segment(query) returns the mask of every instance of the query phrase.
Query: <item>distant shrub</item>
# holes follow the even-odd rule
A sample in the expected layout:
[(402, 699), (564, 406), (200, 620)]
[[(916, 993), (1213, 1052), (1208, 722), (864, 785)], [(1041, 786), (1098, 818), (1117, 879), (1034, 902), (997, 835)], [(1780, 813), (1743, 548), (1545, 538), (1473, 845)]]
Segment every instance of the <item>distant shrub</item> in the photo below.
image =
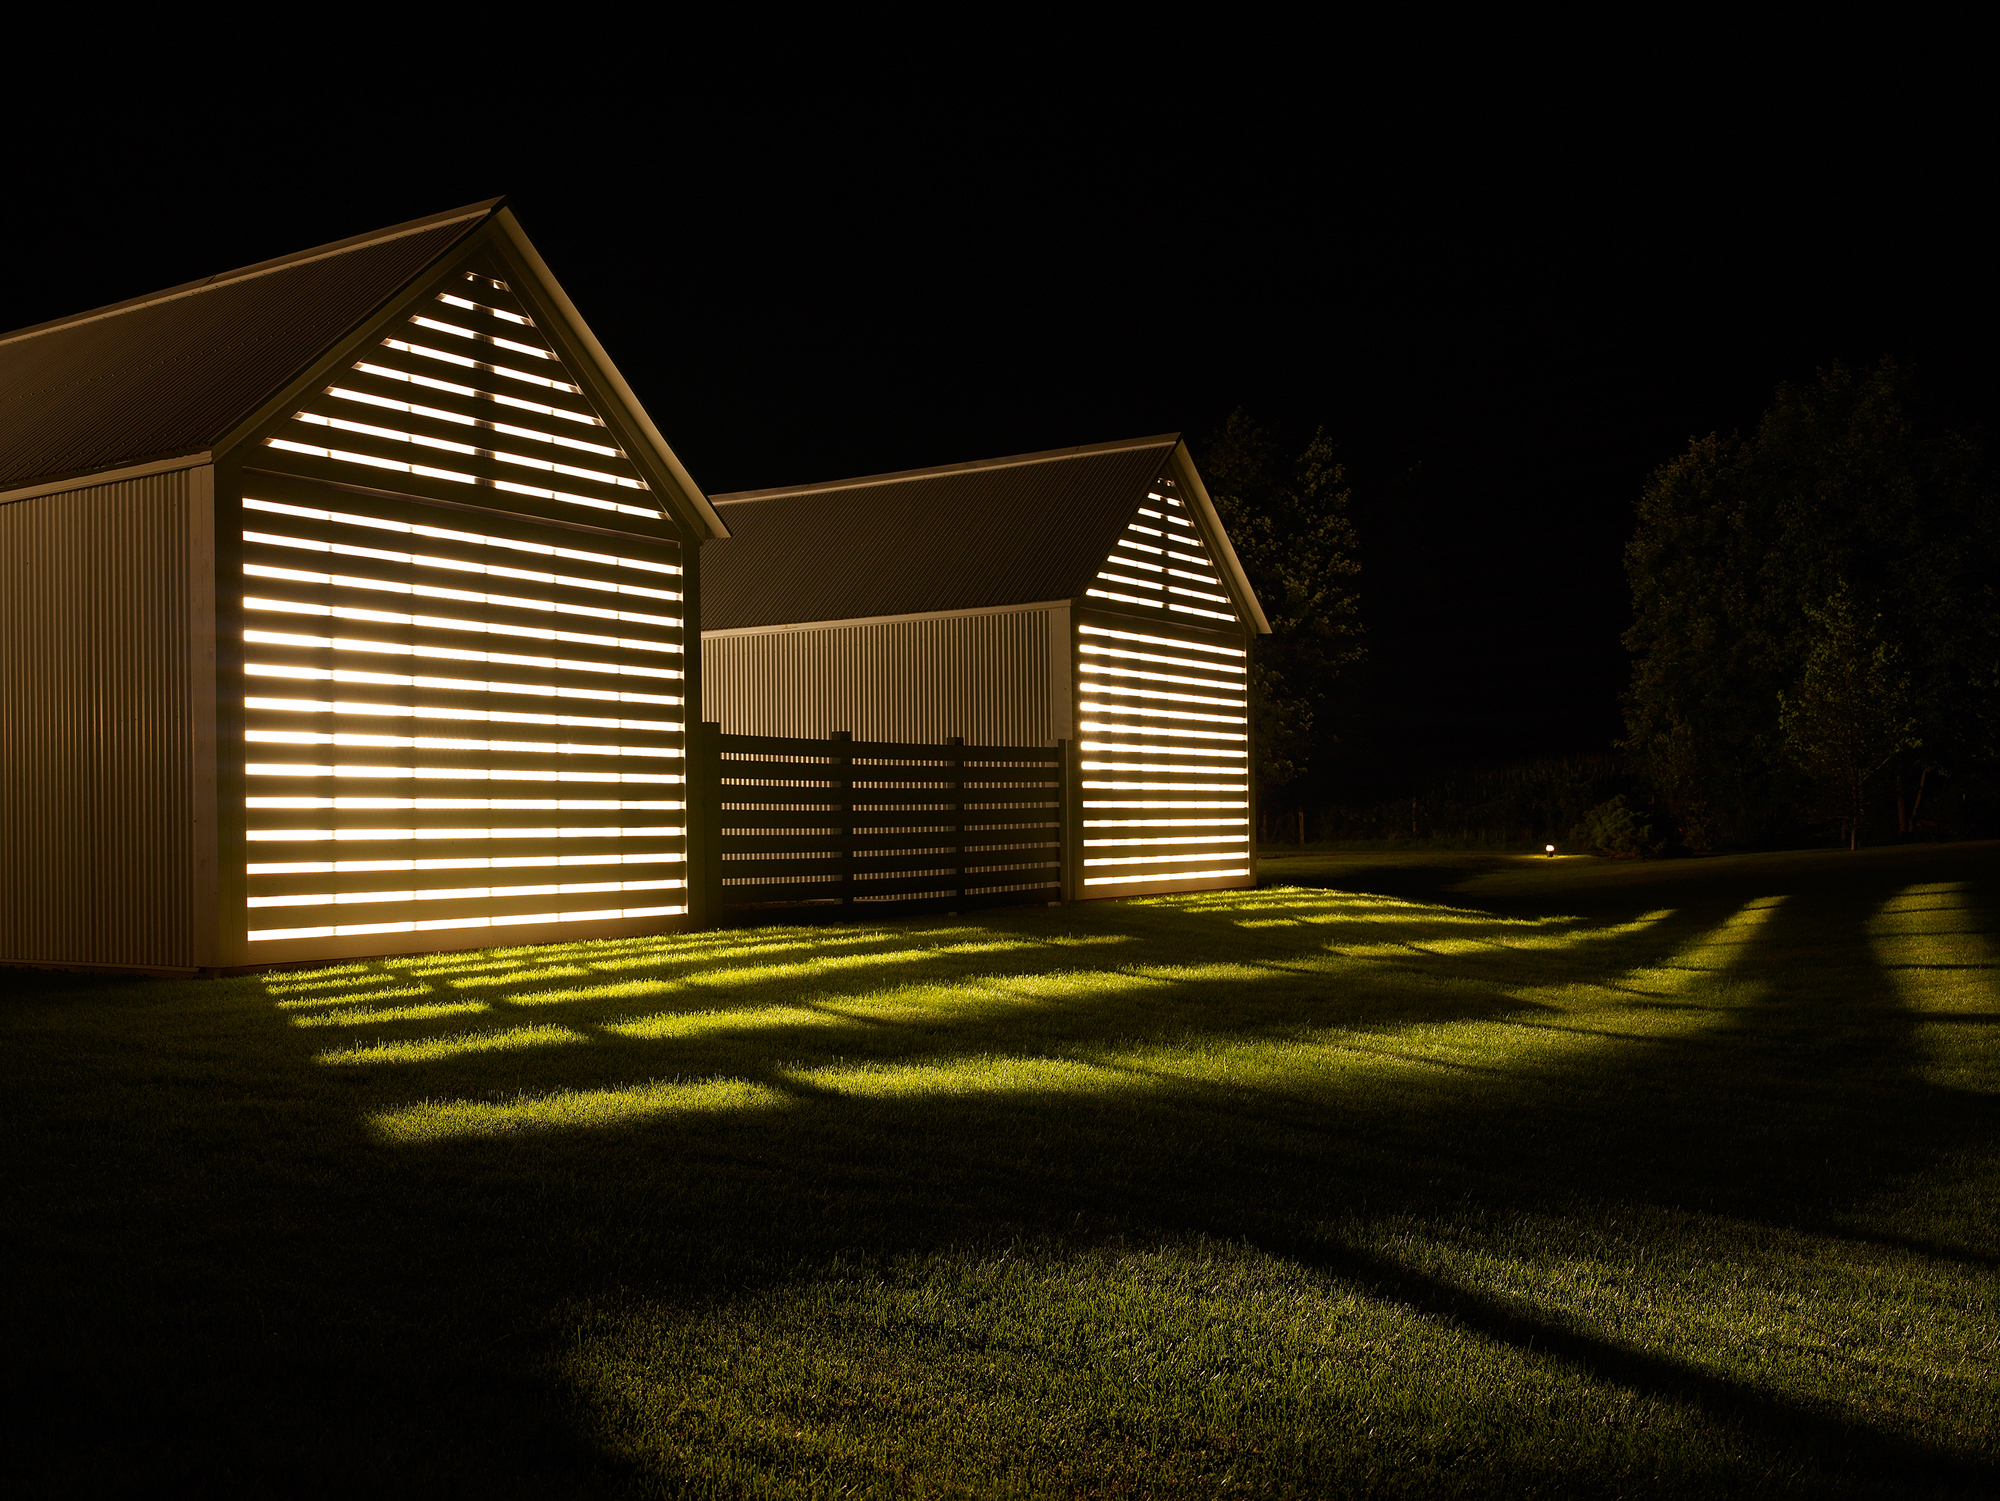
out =
[(1650, 824), (1642, 820), (1638, 812), (1627, 805), (1624, 795), (1619, 794), (1591, 809), (1571, 831), (1570, 842), (1590, 853), (1618, 858), (1638, 858), (1659, 852)]

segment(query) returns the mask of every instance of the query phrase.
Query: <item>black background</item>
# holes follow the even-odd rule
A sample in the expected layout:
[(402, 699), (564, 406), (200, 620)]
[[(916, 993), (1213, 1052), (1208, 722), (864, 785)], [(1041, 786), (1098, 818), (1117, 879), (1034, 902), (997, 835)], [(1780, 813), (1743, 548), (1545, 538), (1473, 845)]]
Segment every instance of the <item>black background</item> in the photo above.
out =
[(1826, 360), (1905, 359), (1951, 420), (1980, 426), (1996, 403), (1991, 48), (1975, 19), (1896, 30), (1713, 32), (1662, 22), (1651, 31), (1286, 29), (1254, 16), (1082, 35), (1058, 13), (1015, 12), (929, 31), (910, 21), (768, 22), (698, 36), (582, 11), (472, 45), (459, 28), (376, 46), (382, 15), (207, 50), (166, 35), (48, 67), (16, 89), (0, 326), (17, 327), (503, 193), (685, 463), (710, 494), (1180, 430), (1196, 445), (1240, 402), (1299, 442), (1322, 421), (1341, 443), (1354, 479), (1371, 659), (1343, 710), (1347, 758), (1334, 795), (1390, 792), (1442, 765), (1608, 749), (1617, 734), (1627, 602), (1620, 555), (1643, 477), (1696, 433), (1750, 427), (1780, 379), (1806, 379)]

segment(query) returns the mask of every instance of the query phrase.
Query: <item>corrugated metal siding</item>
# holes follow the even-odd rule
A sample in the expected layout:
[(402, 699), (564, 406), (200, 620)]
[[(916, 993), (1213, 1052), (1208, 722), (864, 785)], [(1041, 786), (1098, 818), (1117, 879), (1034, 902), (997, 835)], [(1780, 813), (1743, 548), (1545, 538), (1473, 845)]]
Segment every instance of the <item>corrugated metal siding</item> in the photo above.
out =
[(207, 495), (192, 471), (180, 471), (0, 505), (0, 957), (51, 962), (184, 966), (196, 963), (193, 931), (196, 706), (190, 650), (192, 508)]
[(744, 500), (715, 499), (733, 535), (704, 546), (703, 630), (724, 630), (798, 622), (832, 621), (1033, 603), (1075, 597), (1082, 592), (1175, 445), (1170, 441), (1080, 454)]
[(462, 219), (270, 272), (219, 283), (184, 296), (0, 343), (0, 486), (15, 486), (202, 451), (260, 405), (477, 223)]
[(936, 743), (956, 734), (972, 745), (1053, 745), (1056, 727), (1051, 694), (1050, 611), (1016, 611), (933, 619), (703, 637), (703, 718), (720, 723), (725, 733), (818, 737), (848, 729), (858, 740)]

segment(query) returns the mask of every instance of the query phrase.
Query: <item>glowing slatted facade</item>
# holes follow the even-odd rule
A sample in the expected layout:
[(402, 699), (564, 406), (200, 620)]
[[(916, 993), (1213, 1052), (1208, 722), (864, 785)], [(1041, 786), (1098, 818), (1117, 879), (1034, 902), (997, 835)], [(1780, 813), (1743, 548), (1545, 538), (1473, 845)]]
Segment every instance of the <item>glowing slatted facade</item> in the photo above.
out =
[[(195, 750), (141, 748), (188, 783), (140, 811), (162, 825), (141, 837), (206, 877), (178, 928), (139, 953), (128, 939), (93, 941), (89, 922), (32, 917), (40, 932), (82, 934), (63, 952), (0, 952), (0, 959), (204, 968), (661, 931), (695, 921), (687, 872), (703, 831), (690, 825), (685, 704), (699, 682), (684, 623), (699, 594), (699, 542), (726, 532), (503, 205), (495, 201), (224, 275), (26, 333), (60, 401), (17, 434), (0, 425), (0, 473), (34, 478), (53, 464), (193, 475), (172, 493), (200, 497), (183, 547), (157, 549), (161, 566), (182, 571), (149, 625), (188, 666), (191, 723), (171, 730)], [(22, 792), (62, 785), (54, 770), (23, 764)], [(31, 929), (0, 910), (0, 940)]]
[[(719, 500), (735, 536), (706, 550), (704, 716), (729, 734), (817, 734), (843, 728), (873, 739), (999, 741), (998, 726), (1024, 742), (1068, 745), (1073, 803), (1064, 892), (1077, 899), (1254, 885), (1252, 756), (1247, 696), (1249, 653), (1263, 619), (1183, 446), (1173, 436)], [(880, 549), (879, 559), (858, 554), (855, 541)]]

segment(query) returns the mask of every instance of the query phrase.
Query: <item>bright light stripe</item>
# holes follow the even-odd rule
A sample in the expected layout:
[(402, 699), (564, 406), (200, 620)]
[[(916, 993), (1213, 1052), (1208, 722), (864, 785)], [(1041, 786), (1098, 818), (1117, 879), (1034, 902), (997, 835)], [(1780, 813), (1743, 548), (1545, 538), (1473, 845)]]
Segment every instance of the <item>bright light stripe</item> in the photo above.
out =
[(332, 638), (246, 629), (243, 633), (245, 643), (325, 650), (341, 650), (462, 662), (468, 662), (659, 679), (680, 679), (682, 672), (577, 659), (548, 658), (514, 653), (486, 652), (430, 645), (371, 641), (358, 638)]
[(284, 763), (246, 763), (245, 775), (302, 778), (354, 778), (462, 781), (515, 781), (554, 785), (582, 783), (613, 785), (677, 785), (685, 782), (685, 775), (599, 771), (558, 771), (538, 768), (497, 770), (469, 768), (409, 767), (362, 764), (313, 765)]
[[(1165, 566), (1140, 559), (1116, 556), (1107, 560), (1107, 564), (1115, 564), (1115, 566), (1141, 569), (1154, 573), (1164, 574), (1168, 572)], [(1107, 578), (1111, 576), (1100, 572), (1098, 578)], [(1122, 542), (1118, 545), (1138, 546), (1139, 545)], [(1150, 549), (1157, 554), (1159, 549)]]
[(522, 315), (474, 302), (446, 293), (440, 293), (437, 300), (456, 307), (485, 313), (498, 319), (529, 327), (535, 326), (532, 319)]
[(1091, 819), (1083, 821), (1086, 828), (1172, 828), (1218, 827), (1247, 828), (1248, 818), (1212, 818), (1180, 819), (1157, 818), (1113, 819)]
[[(241, 504), (244, 509), (407, 535), (440, 539), (544, 557), (563, 558), (660, 574), (679, 575), (682, 571), (678, 565), (532, 543), (514, 539), (399, 522), (359, 514), (332, 512), (246, 497)], [(642, 593), (654, 598), (679, 599), (678, 593), (654, 594), (612, 581), (581, 579), (551, 574), (508, 570), (499, 575), (541, 582), (554, 582), (601, 590)], [(455, 560), (361, 550), (355, 554), (405, 563), (417, 561), (462, 572), (485, 572), (489, 569)], [(331, 551), (331, 545), (305, 539), (274, 539), (297, 543), (311, 550)]]
[(1146, 837), (1115, 839), (1085, 839), (1082, 843), (1088, 848), (1107, 847), (1111, 848), (1195, 844), (1219, 844), (1245, 846), (1248, 839), (1247, 832), (1227, 835), (1193, 835), (1178, 837)]
[(685, 837), (684, 826), (648, 826), (610, 826), (490, 828), (358, 829), (284, 829), (250, 830), (247, 839), (262, 842), (364, 841), (439, 839), (449, 840), (543, 838), (654, 838)]
[[(1157, 556), (1164, 555), (1161, 547), (1122, 537), (1116, 541), (1116, 546), (1130, 548), (1143, 551)], [(1121, 562), (1136, 563), (1138, 560), (1124, 559), (1120, 558)]]
[(614, 744), (509, 741), (431, 737), (384, 736), (359, 733), (251, 729), (245, 732), (245, 742), (294, 745), (328, 745), (393, 748), (462, 750), (545, 755), (621, 755), (674, 759), (681, 757), (681, 749), (670, 747), (631, 747)]
[(1246, 801), (1214, 801), (1204, 800), (1182, 801), (1158, 800), (1085, 800), (1083, 806), (1087, 809), (1171, 809), (1175, 808), (1220, 810), (1225, 809), (1244, 809), (1248, 806)]
[(245, 675), (308, 681), (328, 681), (388, 687), (413, 687), (449, 691), (504, 693), (613, 702), (629, 702), (678, 707), (684, 702), (681, 697), (573, 687), (455, 679), (365, 672), (356, 670), (311, 668), (253, 662), (245, 662)]
[(1087, 624), (1078, 626), (1080, 634), (1136, 642), (1149, 645), (1241, 658), (1247, 654), (1241, 649), (1135, 633)]
[(1125, 577), (1115, 574), (1101, 571), (1095, 576), (1100, 580), (1129, 587), (1139, 587), (1160, 591), (1167, 587), (1158, 581)]
[[(1130, 734), (1141, 733), (1197, 739), (1240, 742), (1247, 741), (1247, 735), (1243, 733), (1199, 730), (1188, 728), (1157, 726), (1136, 726), (1083, 720), (1078, 727), (1084, 730)], [(1194, 748), (1162, 745), (1160, 750), (1183, 754), (1192, 753)]]
[[(1216, 565), (1206, 557), (1190, 555), (1174, 552), (1169, 546), (1164, 555), (1170, 559), (1214, 569)], [(1207, 580), (1214, 583), (1216, 580)], [(1184, 539), (1173, 539), (1179, 541)]]
[(639, 811), (685, 811), (685, 801), (661, 800), (625, 801), (591, 799), (475, 799), (354, 796), (267, 796), (245, 798), (245, 809), (365, 811), (574, 811), (597, 810)]
[(1190, 589), (1177, 585), (1167, 585), (1167, 592), (1185, 598), (1203, 599), (1215, 603), (1229, 604), (1227, 596)]
[(1109, 791), (1155, 791), (1248, 792), (1248, 783), (1191, 783), (1178, 781), (1162, 782), (1083, 780), (1082, 785), (1086, 790)]
[(524, 896), (569, 895), (686, 889), (685, 879), (647, 881), (569, 883), (482, 887), (418, 888), (409, 891), (343, 892), (254, 897), (246, 899), (248, 908), (261, 908), (342, 905), (370, 905), (431, 900), (471, 900), (508, 898)]
[[(1108, 695), (1115, 695), (1156, 701), (1210, 705), (1231, 708), (1246, 708), (1245, 700), (1240, 696), (1228, 698), (1175, 692), (1170, 690), (1136, 687), (1114, 682), (1094, 681), (1086, 676), (1081, 685), (1085, 691)], [(1084, 663), (1081, 670), (1086, 674), (1097, 671), (1093, 664)], [(1234, 685), (1214, 685), (1218, 687), (1226, 687)]]
[(579, 396), (586, 394), (578, 386), (525, 371), (517, 370), (495, 363), (475, 360), (426, 346), (399, 340), (384, 339), (384, 347), (469, 369), (482, 369), (520, 381)]
[(504, 481), (485, 481), (469, 474), (348, 451), (303, 444), (274, 437), (266, 440), (266, 445), (275, 449), (472, 486), (485, 484), (492, 488), (604, 511), (656, 519), (662, 514), (658, 507), (641, 507)]
[(609, 457), (624, 457), (621, 451), (613, 447), (580, 439), (497, 422), (486, 422), (458, 413), (335, 386), (326, 388), (325, 394), (334, 398), (424, 417), (478, 430), (489, 430)]
[(680, 721), (623, 719), (409, 705), (245, 697), (245, 708), (271, 711), (363, 716), (379, 716), (519, 724), (558, 727), (638, 730), (673, 734), (683, 729)]
[[(684, 624), (681, 617), (609, 609), (521, 596), (454, 589), (440, 586), (285, 568), (265, 564), (245, 563), (242, 570), (246, 576), (338, 588), (452, 601), (456, 603), (477, 603), (599, 620), (656, 625), (677, 630)], [(680, 650), (671, 644), (663, 649)]]
[(1086, 596), (1106, 599), (1114, 602), (1158, 608), (1162, 607), (1163, 601), (1129, 596), (1108, 591), (1091, 588), (1086, 590)]
[[(1145, 744), (1084, 741), (1078, 743), (1080, 749), (1092, 752), (1195, 756), (1202, 756), (1240, 760), (1247, 760), (1248, 750), (1225, 747), (1191, 746), (1180, 744)], [(1132, 733), (1160, 733), (1143, 727), (1130, 727)]]
[(684, 864), (687, 856), (673, 851), (630, 854), (543, 855), (508, 857), (472, 857), (420, 860), (362, 860), (247, 863), (246, 875), (269, 875), (475, 869), (656, 864)]
[[(1168, 566), (1165, 571), (1168, 575), (1193, 582), (1208, 584), (1215, 587), (1221, 587), (1219, 579)], [(1226, 599), (1226, 596), (1210, 596), (1220, 598)]]
[(1083, 771), (1121, 771), (1163, 773), (1177, 772), (1199, 774), (1208, 776), (1241, 774), (1245, 769), (1239, 766), (1221, 767), (1208, 765), (1132, 762), (1113, 762), (1086, 760), (1080, 764)]
[(1176, 602), (1169, 602), (1169, 610), (1233, 623), (1238, 619), (1234, 614), (1216, 612), (1196, 607), (1183, 605)]
[[(1107, 646), (1090, 642), (1079, 642), (1078, 649), (1081, 654), (1091, 657), (1102, 657), (1130, 661), (1142, 661), (1213, 673), (1247, 677), (1247, 667), (1233, 663), (1204, 661)], [(1236, 688), (1236, 684), (1214, 683), (1210, 685), (1220, 688)], [(1094, 666), (1107, 670), (1102, 664), (1086, 664), (1086, 668)]]
[[(1205, 687), (1217, 690), (1243, 692), (1243, 685), (1238, 683), (1221, 683), (1210, 679), (1113, 666), (1103, 662), (1087, 661), (1080, 664), (1081, 672), (1104, 676)], [(1200, 663), (1188, 663), (1184, 665), (1208, 671), (1238, 671), (1242, 670)], [(1107, 649), (1099, 647), (1091, 647), (1084, 650), (1101, 653)]]
[(1189, 854), (1086, 858), (1082, 863), (1087, 867), (1181, 864), (1217, 859), (1218, 851), (1202, 851)]
[(353, 924), (281, 929), (250, 930), (246, 936), (253, 941), (261, 941), (424, 931), (457, 930), (548, 923), (646, 918), (650, 917), (684, 915), (687, 909), (683, 905), (626, 908), (564, 913), (553, 912), (494, 917), (466, 917), (418, 922)]
[(401, 625), (430, 630), (453, 630), (501, 635), (523, 639), (678, 654), (682, 651), (678, 644), (645, 638), (627, 638), (454, 618), (422, 615), (244, 596), (242, 602), (245, 609), (359, 621), (375, 624)]
[(358, 362), (353, 368), (365, 373), (471, 398), (484, 399), (516, 409), (600, 427), (604, 426), (602, 420), (594, 415), (557, 408), (500, 393), (488, 391), (364, 362)]
[[(516, 454), (489, 444), (470, 445), (400, 430), (359, 423), (306, 410), (294, 414), (295, 420), (311, 425), (316, 425), (470, 456), (483, 454), (498, 461), (620, 487), (642, 490), (647, 488), (641, 481), (607, 472), (559, 463), (538, 457)], [(558, 441), (551, 436), (494, 424), (488, 432), (517, 432), (530, 438)], [(452, 414), (438, 414), (450, 419)], [(458, 419), (470, 423), (473, 419)]]
[(444, 332), (482, 343), (551, 361), (557, 361), (557, 357), (551, 350), (480, 332), (466, 327), (420, 316), (413, 316), (410, 320), (414, 325), (435, 331)]
[[(1245, 716), (1208, 714), (1191, 711), (1083, 701), (1078, 704), (1081, 713), (1109, 713), (1138, 717), (1159, 718), (1221, 724), (1248, 724)], [(1136, 695), (1144, 690), (1125, 690)], [(252, 634), (246, 631), (246, 638)]]
[(1097, 886), (1111, 884), (1128, 884), (1166, 879), (1183, 880), (1244, 876), (1253, 874), (1248, 868), (1236, 868), (1193, 871), (1163, 872), (1113, 877), (1089, 877), (1084, 880), (1084, 886)]

